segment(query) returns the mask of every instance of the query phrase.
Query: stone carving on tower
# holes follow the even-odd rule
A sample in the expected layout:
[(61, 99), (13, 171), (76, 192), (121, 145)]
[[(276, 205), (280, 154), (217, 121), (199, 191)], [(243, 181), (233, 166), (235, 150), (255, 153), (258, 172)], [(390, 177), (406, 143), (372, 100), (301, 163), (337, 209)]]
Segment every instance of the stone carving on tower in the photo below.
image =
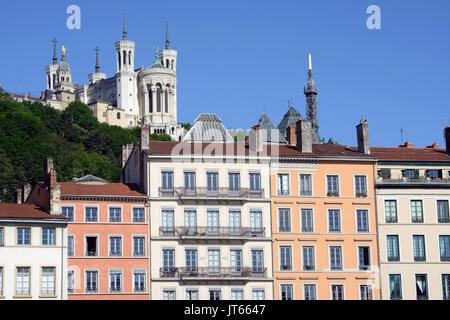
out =
[(319, 131), (319, 126), (317, 110), (317, 98), (318, 90), (315, 86), (315, 82), (313, 77), (312, 68), (312, 61), (311, 54), (309, 54), (309, 65), (307, 87), (303, 89), (306, 97), (306, 120), (310, 120), (312, 124), (313, 138), (313, 144), (320, 144), (321, 142)]

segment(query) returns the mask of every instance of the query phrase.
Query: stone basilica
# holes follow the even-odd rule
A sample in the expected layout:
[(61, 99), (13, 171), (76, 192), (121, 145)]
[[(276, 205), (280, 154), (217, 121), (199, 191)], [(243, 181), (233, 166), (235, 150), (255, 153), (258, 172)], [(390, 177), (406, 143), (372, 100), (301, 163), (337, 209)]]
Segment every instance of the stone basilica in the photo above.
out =
[(87, 104), (92, 110), (99, 121), (123, 127), (146, 126), (150, 128), (150, 133), (167, 133), (175, 140), (180, 140), (184, 135), (184, 129), (177, 122), (177, 51), (171, 48), (167, 25), (165, 49), (157, 51), (155, 61), (150, 67), (135, 69), (135, 42), (127, 39), (126, 18), (124, 18), (123, 35), (122, 40), (115, 42), (116, 58), (116, 74), (112, 77), (108, 78), (106, 74), (100, 72), (97, 48), (97, 61), (94, 72), (88, 75), (89, 84), (77, 84), (73, 83), (72, 73), (66, 57), (66, 49), (62, 46), (62, 57), (59, 63), (56, 54), (56, 38), (54, 41), (54, 51), (52, 64), (46, 67), (47, 88), (43, 95), (44, 102), (60, 110), (64, 110), (70, 102), (77, 100)]

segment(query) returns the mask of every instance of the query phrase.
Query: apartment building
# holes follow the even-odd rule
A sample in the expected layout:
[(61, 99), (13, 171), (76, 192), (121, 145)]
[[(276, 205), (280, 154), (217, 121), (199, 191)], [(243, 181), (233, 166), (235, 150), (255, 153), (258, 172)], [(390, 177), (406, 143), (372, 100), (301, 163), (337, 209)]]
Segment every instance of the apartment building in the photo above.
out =
[(376, 184), (380, 255), (380, 264), (382, 295), (382, 300), (450, 300), (450, 224), (449, 213), (450, 191), (450, 128), (445, 128), (446, 149), (439, 148), (436, 143), (426, 148), (416, 148), (408, 142), (397, 148), (371, 148), (372, 155), (379, 158)]
[[(87, 176), (68, 183), (64, 182), (58, 183), (54, 193), (59, 194), (55, 199), (61, 213), (68, 221), (68, 228), (66, 236), (66, 246), (67, 254), (65, 258), (68, 268), (64, 276), (67, 282), (67, 296), (69, 300), (146, 300), (150, 298), (149, 268), (150, 264), (149, 255), (149, 234), (148, 203), (146, 195), (136, 191), (136, 186), (119, 183), (111, 183), (93, 176)], [(28, 200), (29, 203), (40, 203), (48, 186), (45, 182), (36, 184)], [(48, 159), (44, 168), (45, 172), (53, 172), (53, 159)]]
[(363, 121), (357, 126), (358, 139), (358, 148), (352, 148), (337, 144), (313, 144), (311, 125), (310, 121), (300, 120), (296, 125), (287, 127), (287, 139), (290, 145), (280, 146), (278, 159), (272, 157), (270, 182), (271, 186), (274, 275), (274, 300), (367, 300), (380, 299), (378, 267), (377, 226), (374, 187), (374, 172), (376, 161), (369, 153), (368, 123)]
[(258, 150), (251, 150), (246, 143), (235, 143), (216, 115), (202, 114), (182, 142), (148, 142), (148, 129), (142, 128), (141, 144), (135, 145), (123, 171), (123, 182), (138, 183), (150, 199), (151, 235), (151, 299), (158, 300), (247, 300), (273, 299), (271, 230), (270, 215), (269, 157)]

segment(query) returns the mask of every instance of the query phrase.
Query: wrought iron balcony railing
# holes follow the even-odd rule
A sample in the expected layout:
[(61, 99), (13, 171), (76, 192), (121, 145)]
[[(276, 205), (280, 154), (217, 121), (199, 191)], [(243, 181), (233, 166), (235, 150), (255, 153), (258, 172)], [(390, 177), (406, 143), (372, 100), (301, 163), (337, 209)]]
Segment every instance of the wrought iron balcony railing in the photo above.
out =
[(228, 279), (263, 278), (267, 278), (267, 268), (257, 267), (201, 267), (164, 267), (160, 269), (160, 278), (183, 279), (190, 279), (188, 278), (196, 279), (221, 278)]
[(241, 227), (160, 227), (160, 237), (174, 237), (187, 238), (189, 237), (206, 238), (265, 238), (265, 228)]
[(200, 198), (223, 199), (264, 199), (264, 189), (259, 189), (241, 188), (237, 189), (225, 188), (212, 188), (200, 187), (190, 188), (180, 187), (178, 188), (167, 189), (165, 188), (159, 188), (159, 197), (187, 199), (192, 198)]

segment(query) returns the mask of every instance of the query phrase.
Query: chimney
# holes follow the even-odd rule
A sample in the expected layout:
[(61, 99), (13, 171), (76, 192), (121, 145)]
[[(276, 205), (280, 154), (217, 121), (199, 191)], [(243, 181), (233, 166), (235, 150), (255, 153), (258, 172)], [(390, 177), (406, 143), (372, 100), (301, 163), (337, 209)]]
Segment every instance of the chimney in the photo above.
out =
[(296, 144), (297, 148), (300, 152), (307, 153), (312, 153), (312, 125), (311, 121), (305, 120), (299, 120), (296, 124)]
[(23, 195), (22, 190), (22, 188), (20, 188), (16, 190), (16, 204), (23, 204), (22, 193)]
[(23, 194), (22, 203), (24, 203), (24, 205), (27, 201), (29, 196), (30, 196), (32, 187), (31, 186), (30, 184), (26, 184), (23, 188)]
[(289, 145), (292, 146), (296, 146), (297, 142), (296, 133), (296, 127), (294, 126), (290, 126), (286, 128), (286, 137)]
[(48, 159), (44, 160), (43, 166), (44, 180), (45, 185), (47, 186), (50, 184), (49, 177), (50, 172), (54, 170), (54, 162), (53, 158), (46, 158)]
[(369, 130), (368, 132), (368, 122), (362, 118), (360, 123), (357, 127), (356, 125), (357, 133), (358, 147), (358, 151), (363, 154), (369, 155), (370, 153)]
[(445, 135), (446, 147), (446, 151), (447, 155), (449, 155), (450, 157), (450, 127), (446, 127), (445, 130)]
[(150, 132), (148, 127), (142, 127), (141, 130), (141, 136), (140, 140), (141, 146), (141, 151), (144, 150), (149, 149), (149, 145), (150, 137), (149, 138)]
[(53, 170), (49, 173), (49, 183), (48, 187), (49, 193), (49, 211), (51, 215), (57, 215), (61, 214), (61, 194), (60, 185), (57, 181), (57, 172)]
[(123, 146), (122, 151), (122, 168), (124, 168), (133, 149), (133, 145), (132, 144), (130, 145)]
[(251, 151), (256, 152), (262, 152), (263, 150), (263, 135), (264, 131), (261, 127), (257, 125), (252, 128), (249, 135), (249, 147)]

